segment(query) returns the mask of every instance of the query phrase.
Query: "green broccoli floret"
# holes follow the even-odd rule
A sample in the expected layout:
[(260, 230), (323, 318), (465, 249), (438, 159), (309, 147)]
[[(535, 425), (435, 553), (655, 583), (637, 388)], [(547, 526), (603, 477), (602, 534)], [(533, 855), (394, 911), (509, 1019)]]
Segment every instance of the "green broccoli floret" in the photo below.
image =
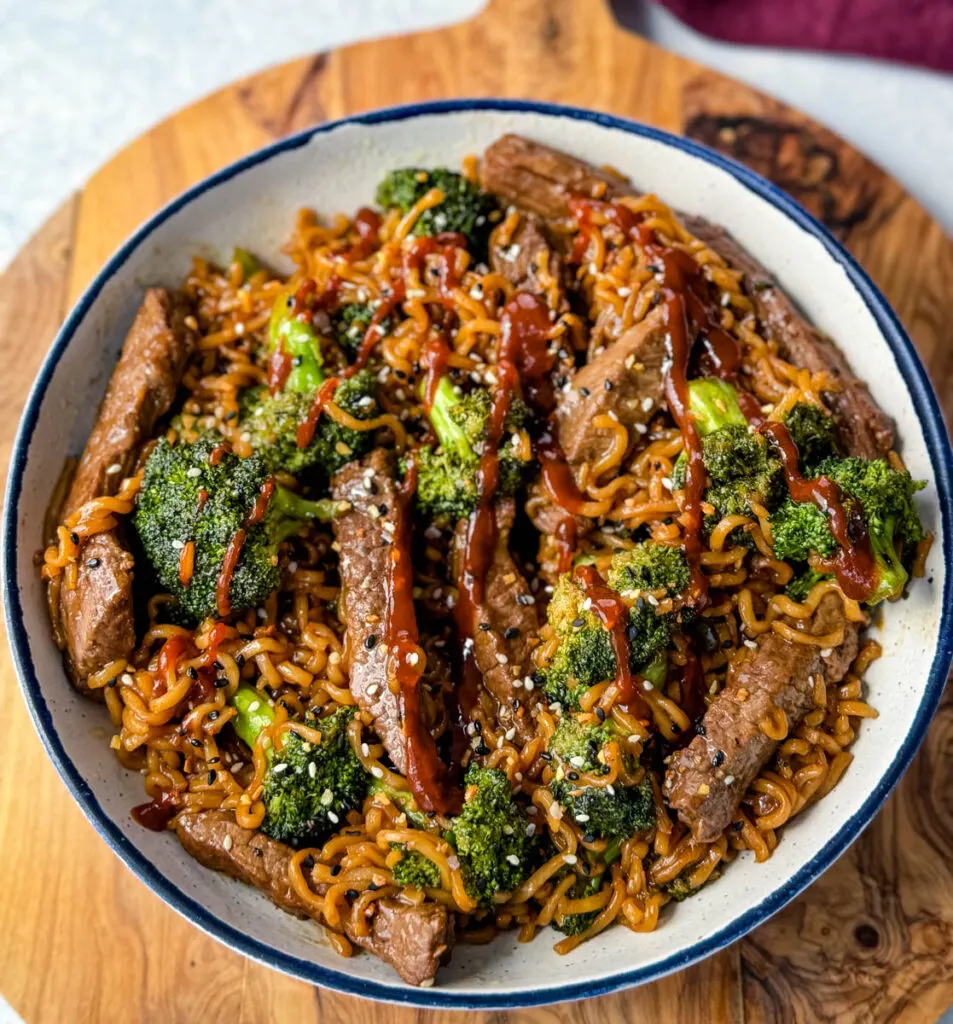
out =
[(395, 883), (401, 886), (416, 888), (439, 888), (441, 883), (440, 868), (420, 852), (406, 849), (399, 844), (393, 843), (391, 848), (403, 850), (401, 860), (393, 866), (392, 873)]
[[(476, 506), (479, 498), (476, 480), (492, 399), (488, 389), (478, 387), (466, 394), (458, 394), (449, 377), (442, 377), (429, 415), (440, 446), (422, 446), (416, 452), (418, 476), (416, 496), (417, 507), (425, 516), (453, 521), (469, 516)], [(513, 495), (520, 489), (532, 462), (523, 459), (513, 443), (514, 435), (525, 427), (530, 417), (529, 409), (522, 400), (514, 396), (511, 402), (499, 448), (499, 476), (497, 493), (504, 496)]]
[(376, 202), (383, 208), (397, 208), (404, 215), (433, 188), (438, 188), (445, 196), (440, 203), (424, 212), (415, 222), (414, 233), (419, 236), (431, 236), (446, 232), (454, 232), (464, 236), (468, 241), (471, 252), (478, 256), (484, 254), (491, 226), (491, 214), (498, 209), (496, 200), (458, 173), (442, 168), (427, 170), (416, 168), (404, 168), (390, 172), (379, 185), (376, 194)]
[(493, 906), (495, 894), (512, 892), (527, 878), (533, 868), (536, 844), (527, 832), (529, 821), (522, 808), (514, 802), (510, 783), (505, 771), (471, 765), (465, 777), (466, 788), (476, 787), (445, 835), (459, 857), (466, 891), (480, 907), (487, 908)]
[[(617, 667), (610, 635), (587, 602), (585, 587), (571, 574), (565, 574), (558, 580), (547, 611), (548, 619), (560, 640), (552, 661), (542, 672), (543, 691), (551, 703), (559, 703), (565, 708), (578, 708), (580, 695), (593, 685), (615, 677)], [(606, 583), (621, 593), (644, 590), (665, 596), (675, 596), (687, 588), (690, 573), (684, 554), (680, 549), (648, 541), (614, 555)], [(674, 613), (657, 614), (655, 606), (648, 598), (639, 596), (630, 608), (628, 630), (631, 669), (655, 685), (661, 685), (667, 674), (667, 651), (672, 635)]]
[(700, 891), (702, 887), (692, 888), (683, 873), (662, 886), (662, 890), (675, 902), (681, 902), (688, 898), (695, 895)]
[(792, 578), (785, 588), (785, 593), (794, 601), (803, 602), (817, 583), (830, 578), (827, 574), (808, 568)]
[(837, 428), (834, 419), (824, 410), (816, 406), (804, 403), (797, 403), (787, 414), (783, 420), (798, 451), (798, 460), (800, 472), (809, 477), (813, 476), (817, 466), (823, 460), (839, 454), (837, 439)]
[(391, 802), (405, 814), (410, 825), (416, 829), (427, 830), (433, 828), (433, 823), (426, 814), (418, 809), (414, 796), (410, 790), (397, 790), (380, 779), (372, 778), (369, 789), (369, 796), (379, 794), (386, 795)]
[(237, 246), (233, 251), (231, 263), (238, 265), (242, 273), (242, 278), (243, 282), (247, 282), (251, 277), (261, 269), (261, 264), (255, 255), (247, 250)]
[[(751, 515), (747, 497), (753, 494), (768, 508), (774, 507), (784, 495), (784, 477), (781, 461), (764, 437), (751, 432), (738, 403), (737, 393), (731, 385), (721, 380), (705, 378), (691, 381), (689, 385), (690, 406), (702, 443), (702, 455), (708, 478), (704, 499), (715, 508), (715, 514), (708, 517), (707, 526), (711, 527), (727, 515)], [(686, 459), (683, 453), (676, 462), (673, 472), (673, 485), (676, 490), (684, 487)], [(738, 533), (731, 541), (743, 544), (750, 542), (746, 535)]]
[[(375, 312), (369, 303), (351, 302), (339, 307), (331, 316), (331, 325), (336, 339), (343, 349), (353, 356), (358, 352)], [(393, 317), (387, 316), (379, 324), (382, 336), (388, 334), (393, 327)]]
[[(214, 466), (208, 461), (217, 441), (205, 436), (194, 443), (159, 441), (147, 461), (132, 525), (162, 587), (177, 597), (181, 609), (197, 621), (217, 613), (217, 587), (226, 552), (239, 530), (246, 533), (231, 579), (229, 594), (232, 611), (238, 612), (262, 603), (280, 585), (279, 545), (312, 520), (330, 521), (335, 503), (328, 501), (310, 501), (277, 485), (261, 520), (246, 528), (245, 523), (271, 474), (269, 466), (257, 456), (242, 459), (228, 452)], [(180, 578), (182, 552), (191, 541), (194, 554), (191, 578), (184, 584)]]
[(573, 776), (600, 771), (604, 763), (600, 755), (607, 743), (617, 738), (614, 727), (608, 723), (594, 726), (584, 725), (575, 716), (564, 714), (551, 739), (548, 747), (555, 773), (549, 789), (568, 816), (578, 823), (585, 833), (599, 839), (615, 839), (624, 841), (636, 832), (651, 828), (656, 820), (651, 786), (646, 778), (639, 786), (625, 787), (580, 786)]
[[(306, 716), (306, 723), (321, 734), (321, 744), (310, 743), (292, 731), (284, 733), (280, 748), (270, 747), (267, 753), (269, 763), (264, 780), (265, 817), (260, 830), (270, 837), (295, 847), (320, 845), (345, 825), (348, 812), (361, 808), (371, 778), (355, 754), (347, 735), (348, 726), (355, 713), (354, 707), (341, 707), (325, 717)], [(275, 716), (265, 697), (255, 688), (242, 684), (230, 700), (238, 713), (233, 722), (237, 734), (248, 746), (253, 746), (261, 729), (271, 724)]]
[(273, 353), (280, 350), (291, 358), (291, 368), (282, 389), (313, 396), (325, 378), (324, 363), (319, 341), (309, 314), (304, 320), (292, 315), (292, 296), (279, 296), (273, 307), (269, 325), (269, 350)]
[[(817, 473), (828, 477), (840, 487), (848, 505), (852, 502), (858, 506), (866, 525), (878, 572), (878, 584), (865, 602), (870, 605), (901, 596), (909, 579), (902, 557), (904, 546), (915, 544), (925, 536), (913, 495), (926, 484), (913, 480), (908, 472), (894, 470), (885, 459), (867, 460), (855, 457), (826, 459), (817, 466)], [(790, 497), (770, 516), (775, 554), (781, 560), (806, 563), (813, 553), (829, 559), (839, 547), (830, 531), (827, 515), (812, 503), (795, 503)]]
[[(265, 389), (256, 389), (246, 400), (246, 412), (241, 422), (243, 429), (249, 434), (252, 447), (275, 471), (280, 470), (296, 475), (317, 465), (328, 475), (332, 475), (347, 463), (367, 453), (374, 445), (374, 432), (370, 430), (356, 430), (342, 425), (326, 415), (321, 416), (309, 445), (301, 449), (297, 443), (297, 427), (307, 418), (314, 395), (286, 389), (272, 398)], [(341, 382), (334, 392), (333, 401), (344, 411), (361, 420), (371, 419), (380, 412), (375, 398), (376, 378), (372, 371), (362, 370), (352, 377)]]
[[(571, 914), (555, 919), (552, 926), (558, 931), (569, 936), (577, 935), (587, 930), (599, 915), (599, 911), (591, 911), (583, 913)], [(601, 887), (603, 875), (601, 873), (588, 879), (578, 879), (570, 889), (568, 894), (571, 899), (581, 899), (597, 894)]]

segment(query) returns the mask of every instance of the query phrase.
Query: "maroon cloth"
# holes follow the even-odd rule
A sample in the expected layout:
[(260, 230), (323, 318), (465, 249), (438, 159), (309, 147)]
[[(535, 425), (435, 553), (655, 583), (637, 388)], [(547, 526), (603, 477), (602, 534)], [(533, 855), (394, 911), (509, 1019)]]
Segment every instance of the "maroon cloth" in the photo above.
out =
[(923, 65), (953, 72), (953, 0), (660, 0), (675, 15), (700, 32), (723, 40), (741, 43), (839, 51)]

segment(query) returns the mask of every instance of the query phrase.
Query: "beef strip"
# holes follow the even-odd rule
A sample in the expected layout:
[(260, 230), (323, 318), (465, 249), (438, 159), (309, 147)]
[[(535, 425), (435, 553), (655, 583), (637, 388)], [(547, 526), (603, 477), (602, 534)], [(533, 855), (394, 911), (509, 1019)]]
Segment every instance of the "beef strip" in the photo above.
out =
[(405, 741), (398, 695), (388, 685), (388, 647), (381, 639), (387, 600), (388, 562), (400, 512), (393, 453), (379, 448), (363, 459), (347, 464), (332, 480), (331, 489), (334, 499), (350, 504), (349, 510), (334, 520), (334, 529), (340, 556), (341, 595), (339, 605), (341, 617), (346, 626), (347, 654), (351, 691), (360, 707), (374, 716), (376, 729), (393, 763), (402, 774), (406, 771)]
[[(474, 659), (483, 677), (484, 686), (499, 704), (497, 717), (503, 729), (516, 727), (521, 741), (527, 740), (531, 725), (529, 714), (531, 695), (514, 684), (533, 672), (532, 652), (537, 640), (538, 620), (534, 600), (528, 584), (509, 551), (509, 538), (515, 515), (515, 501), (503, 498), (495, 504), (497, 543), (492, 562), (486, 574), (484, 600), (476, 611), (477, 624), (473, 635)], [(460, 521), (455, 532), (452, 555), (454, 576), (459, 579), (468, 522)], [(515, 711), (513, 701), (519, 702)]]
[(609, 415), (627, 428), (645, 426), (664, 404), (662, 367), (666, 354), (666, 329), (660, 309), (655, 309), (643, 320), (623, 333), (618, 340), (578, 370), (567, 389), (560, 395), (555, 412), (560, 445), (568, 463), (574, 469), (584, 463), (594, 463), (609, 451), (613, 435), (609, 430), (593, 426), (593, 420), (600, 415)]
[(785, 293), (775, 283), (766, 269), (745, 252), (724, 229), (698, 217), (686, 216), (681, 219), (690, 231), (720, 255), (729, 265), (743, 274), (743, 285), (754, 306), (756, 315), (770, 339), (777, 343), (780, 356), (794, 365), (815, 372), (825, 371), (840, 385), (841, 391), (825, 393), (825, 401), (837, 422), (844, 449), (865, 458), (883, 457), (893, 448), (895, 441), (893, 421), (875, 402), (866, 385), (854, 375), (845, 357), (834, 341), (809, 324)]
[[(550, 243), (538, 217), (529, 213), (523, 213), (508, 245), (501, 245), (496, 240), (496, 231), (491, 239), (489, 261), (490, 269), (499, 274), (518, 288), (543, 296), (549, 293), (546, 283), (551, 277), (561, 284), (563, 272), (563, 260)], [(568, 307), (564, 296), (560, 295), (559, 312)], [(543, 275), (544, 266), (549, 273)]]
[(634, 192), (631, 186), (622, 176), (607, 170), (602, 170), (569, 155), (516, 135), (506, 134), (492, 144), (485, 152), (481, 169), (481, 177), (484, 188), (552, 222), (564, 221), (569, 218), (568, 200), (575, 195), (593, 198), (610, 198)]
[[(182, 296), (160, 289), (148, 289), (126, 339), (61, 513), (64, 519), (92, 498), (115, 493), (121, 480), (133, 470), (142, 445), (152, 437), (158, 420), (169, 410), (197, 336), (185, 323), (190, 308)], [(113, 660), (130, 656), (135, 644), (132, 587), (133, 560), (115, 531), (92, 536), (81, 552), (76, 589), (61, 586), (59, 611), (66, 642), (67, 667), (76, 689), (87, 693), (86, 678)]]
[[(300, 897), (289, 881), (289, 867), (294, 850), (256, 831), (239, 826), (230, 812), (210, 810), (196, 813), (188, 812), (179, 815), (175, 822), (176, 833), (186, 851), (205, 866), (257, 887), (281, 908), (298, 917), (319, 918), (315, 909)], [(391, 965), (406, 983), (417, 986), (432, 981), (440, 964), (449, 958), (454, 939), (454, 918), (444, 905), (435, 903), (413, 904), (394, 899), (384, 899), (370, 905), (367, 935), (359, 934), (353, 921), (346, 917), (344, 926), (348, 939)], [(311, 885), (320, 896), (324, 888), (320, 885)]]
[[(825, 371), (840, 384), (841, 391), (824, 396), (838, 423), (845, 449), (868, 458), (882, 456), (894, 446), (894, 422), (876, 405), (865, 384), (856, 377), (835, 343), (809, 324), (761, 265), (740, 247), (724, 229), (696, 216), (678, 215), (688, 229), (743, 274), (744, 287), (755, 307), (756, 315), (768, 337), (777, 343), (781, 357), (812, 372)], [(484, 157), (483, 182), (486, 188), (552, 221), (569, 219), (568, 199), (573, 195), (610, 198), (637, 192), (626, 180), (574, 158), (517, 136), (506, 135), (489, 147)]]
[(754, 649), (739, 654), (731, 666), (726, 686), (714, 699), (703, 717), (703, 727), (687, 747), (674, 754), (666, 775), (663, 790), (667, 801), (700, 842), (714, 841), (731, 822), (745, 792), (779, 745), (762, 731), (760, 723), (773, 711), (784, 711), (790, 734), (813, 705), (813, 679), (819, 674), (829, 687), (841, 681), (857, 653), (859, 627), (845, 618), (842, 599), (835, 593), (823, 597), (805, 632), (817, 637), (844, 628), (844, 640), (838, 647), (824, 652), (817, 646), (787, 641), (774, 631), (764, 634)]

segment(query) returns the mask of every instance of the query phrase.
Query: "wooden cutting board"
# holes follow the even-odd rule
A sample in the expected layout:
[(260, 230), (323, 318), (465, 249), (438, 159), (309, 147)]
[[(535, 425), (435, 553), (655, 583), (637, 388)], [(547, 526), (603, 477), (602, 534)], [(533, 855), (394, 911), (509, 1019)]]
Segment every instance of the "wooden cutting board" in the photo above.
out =
[[(931, 217), (882, 171), (828, 130), (749, 88), (647, 43), (617, 26), (603, 0), (494, 0), (478, 18), (452, 28), (316, 54), (236, 83), (169, 118), (120, 152), (50, 218), (0, 279), (0, 339), (6, 370), (0, 377), (0, 458), (5, 472), (15, 427), (30, 383), (64, 315), (108, 256), (136, 225), (185, 187), (253, 149), (319, 121), (380, 106), (432, 98), (479, 96), (525, 97), (575, 104), (630, 116), (698, 139), (746, 163), (792, 193), (846, 243), (890, 299), (925, 359), (948, 413), (953, 411), (950, 347), (953, 337), (953, 244)], [(295, 982), (232, 953), (185, 922), (136, 879), (96, 836), (47, 761), (18, 694), (9, 655), (3, 650), (0, 670), (0, 993), (26, 1021), (282, 1021), (363, 1024), (443, 1024), (459, 1017), (376, 1005)], [(470, 1015), (475, 1024), (620, 1024), (631, 1021), (934, 1021), (953, 1001), (953, 814), (949, 750), (953, 740), (953, 701), (946, 698), (912, 767), (882, 813), (849, 852), (798, 900), (747, 938), (698, 966), (636, 990), (569, 1007)]]

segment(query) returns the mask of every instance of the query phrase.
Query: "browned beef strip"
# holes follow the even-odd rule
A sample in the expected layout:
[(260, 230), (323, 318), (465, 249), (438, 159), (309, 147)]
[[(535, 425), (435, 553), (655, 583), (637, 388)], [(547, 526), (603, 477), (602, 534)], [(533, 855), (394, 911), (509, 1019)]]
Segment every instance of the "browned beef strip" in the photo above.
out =
[[(531, 653), (537, 641), (538, 621), (533, 594), (509, 550), (509, 537), (515, 515), (515, 502), (511, 499), (501, 499), (496, 506), (497, 544), (493, 559), (486, 575), (484, 602), (477, 608), (477, 622), (490, 628), (476, 628), (473, 635), (474, 658), (483, 678), (484, 685), (499, 705), (497, 717), (503, 728), (516, 727), (521, 740), (528, 738), (531, 722), (529, 716), (531, 697), (522, 687), (522, 679), (533, 672)], [(466, 521), (460, 521), (455, 532), (452, 556), (454, 575), (459, 576), (467, 525)], [(514, 700), (520, 702), (514, 711)]]
[[(256, 831), (238, 826), (231, 812), (210, 810), (179, 815), (175, 824), (176, 832), (186, 851), (205, 866), (257, 887), (281, 908), (299, 917), (317, 917), (313, 907), (301, 899), (289, 881), (289, 866), (294, 850)], [(420, 985), (433, 979), (440, 964), (449, 958), (454, 939), (454, 919), (444, 905), (428, 903), (417, 905), (394, 899), (384, 899), (370, 906), (369, 934), (360, 934), (351, 919), (345, 920), (345, 931), (351, 941), (389, 963), (407, 984)], [(320, 894), (321, 886), (313, 886)]]
[(179, 814), (175, 822), (176, 834), (187, 852), (205, 866), (240, 880), (259, 889), (281, 908), (299, 917), (311, 916), (311, 908), (299, 898), (289, 880), (289, 866), (294, 852), (290, 847), (271, 839), (262, 833), (238, 825), (231, 811), (209, 810)]
[(440, 965), (448, 960), (454, 944), (454, 918), (445, 905), (434, 903), (411, 904), (395, 899), (383, 899), (370, 905), (369, 934), (361, 936), (351, 922), (346, 922), (345, 929), (350, 940), (391, 965), (406, 983), (417, 986), (432, 982)]
[(660, 309), (655, 309), (642, 321), (629, 329), (614, 343), (580, 369), (572, 379), (570, 387), (560, 395), (556, 409), (560, 445), (568, 463), (574, 469), (583, 463), (595, 462), (609, 451), (613, 435), (608, 430), (592, 425), (597, 416), (609, 414), (628, 429), (646, 424), (664, 403), (662, 366), (666, 352), (666, 330)]
[(331, 488), (334, 499), (349, 503), (349, 510), (334, 520), (334, 530), (339, 551), (341, 580), (340, 613), (346, 625), (347, 657), (351, 690), (359, 706), (374, 716), (376, 730), (394, 764), (401, 773), (406, 771), (405, 742), (398, 696), (388, 685), (388, 650), (382, 636), (387, 595), (388, 561), (400, 511), (393, 453), (379, 448), (361, 460), (349, 463), (332, 480)]
[(766, 269), (745, 252), (724, 229), (697, 217), (687, 216), (681, 218), (690, 231), (717, 252), (731, 267), (742, 272), (744, 288), (754, 304), (756, 315), (770, 339), (776, 342), (780, 356), (795, 365), (813, 372), (825, 371), (840, 384), (841, 391), (825, 393), (825, 400), (837, 422), (844, 448), (852, 454), (867, 458), (882, 457), (893, 448), (895, 440), (893, 421), (874, 401), (866, 385), (854, 375), (845, 357), (834, 341), (809, 324), (785, 293), (775, 283)]
[[(766, 271), (721, 228), (697, 216), (679, 215), (686, 227), (744, 275), (744, 286), (755, 307), (756, 314), (769, 338), (777, 342), (781, 357), (813, 372), (825, 370), (841, 385), (841, 392), (827, 394), (826, 401), (836, 419), (847, 451), (868, 458), (885, 455), (894, 445), (894, 422), (876, 405), (865, 384), (854, 375), (846, 359), (833, 341), (811, 326)], [(577, 159), (531, 141), (508, 134), (489, 147), (484, 157), (483, 180), (486, 188), (552, 221), (569, 218), (568, 199), (573, 195), (598, 196), (602, 188), (607, 198), (636, 192), (628, 182)]]
[(785, 712), (790, 733), (813, 706), (813, 679), (819, 674), (829, 686), (841, 681), (858, 651), (858, 625), (845, 620), (842, 599), (834, 593), (823, 598), (806, 631), (817, 637), (844, 628), (844, 642), (828, 652), (816, 646), (787, 641), (774, 631), (766, 633), (757, 643), (757, 648), (740, 654), (731, 667), (725, 688), (714, 699), (703, 718), (703, 728), (688, 746), (674, 755), (665, 777), (664, 792), (667, 801), (700, 842), (714, 841), (731, 822), (745, 792), (775, 751), (778, 744), (763, 733), (760, 723), (776, 709)]
[(607, 198), (634, 192), (631, 185), (619, 175), (595, 167), (569, 155), (516, 135), (509, 134), (501, 137), (486, 150), (481, 169), (482, 185), (488, 190), (550, 221), (560, 221), (569, 218), (568, 200), (572, 197)]
[[(160, 289), (147, 290), (98, 411), (96, 423), (85, 447), (62, 512), (64, 519), (93, 497), (114, 493), (122, 479), (132, 471), (142, 445), (151, 438), (158, 420), (169, 410), (197, 336), (184, 322), (190, 311), (183, 297)], [(82, 549), (76, 589), (61, 588), (59, 609), (70, 676), (77, 689), (87, 693), (86, 678), (113, 660), (130, 656), (135, 644), (132, 593), (132, 557), (114, 532), (94, 536)]]
[[(508, 245), (504, 246), (497, 242), (495, 233), (491, 240), (489, 259), (490, 268), (520, 289), (543, 295), (547, 290), (544, 283), (550, 276), (561, 282), (564, 262), (547, 238), (539, 218), (529, 213), (524, 213)], [(543, 276), (544, 266), (549, 273)]]

